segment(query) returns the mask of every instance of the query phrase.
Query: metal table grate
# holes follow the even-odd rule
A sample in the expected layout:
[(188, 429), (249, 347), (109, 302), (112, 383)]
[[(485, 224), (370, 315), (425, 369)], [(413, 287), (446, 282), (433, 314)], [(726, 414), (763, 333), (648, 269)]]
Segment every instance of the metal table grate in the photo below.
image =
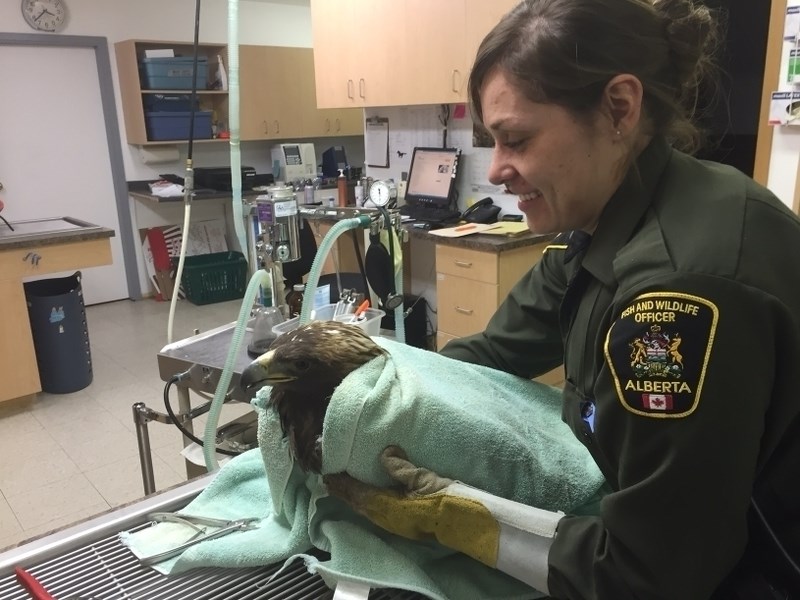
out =
[[(74, 597), (83, 600), (255, 600), (259, 599), (282, 600), (330, 600), (334, 595), (320, 577), (307, 572), (302, 561), (297, 561), (275, 576), (281, 565), (253, 568), (200, 568), (180, 575), (166, 576), (140, 564), (134, 555), (118, 540), (115, 534), (27, 568), (55, 598), (60, 600)], [(4, 600), (29, 600), (30, 595), (18, 584), (13, 574), (0, 578), (0, 597)], [(393, 590), (374, 590), (370, 595), (370, 600), (411, 600), (424, 598), (418, 594)], [(131, 531), (150, 526), (144, 523)]]
[[(13, 567), (20, 566), (37, 578), (47, 591), (58, 600), (331, 600), (334, 595), (319, 576), (308, 573), (302, 560), (297, 560), (278, 573), (282, 564), (252, 568), (199, 568), (179, 575), (165, 576), (142, 564), (119, 539), (119, 531), (137, 531), (150, 525), (149, 513), (175, 511), (185, 506), (203, 490), (213, 478), (214, 474), (208, 474), (170, 489), (56, 531), (0, 553), (0, 600), (30, 600), (30, 595), (16, 580)], [(420, 594), (404, 591), (384, 589), (371, 591), (370, 600), (425, 600)], [(315, 550), (310, 553), (324, 560), (327, 555)]]

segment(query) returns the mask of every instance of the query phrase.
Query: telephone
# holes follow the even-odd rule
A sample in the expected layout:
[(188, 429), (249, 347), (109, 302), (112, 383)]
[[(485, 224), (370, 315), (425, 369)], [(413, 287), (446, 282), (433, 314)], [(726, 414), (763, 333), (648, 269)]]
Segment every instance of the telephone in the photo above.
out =
[(476, 202), (463, 213), (462, 219), (468, 222), (489, 224), (497, 222), (497, 217), (501, 210), (499, 206), (495, 206), (491, 197), (486, 197)]

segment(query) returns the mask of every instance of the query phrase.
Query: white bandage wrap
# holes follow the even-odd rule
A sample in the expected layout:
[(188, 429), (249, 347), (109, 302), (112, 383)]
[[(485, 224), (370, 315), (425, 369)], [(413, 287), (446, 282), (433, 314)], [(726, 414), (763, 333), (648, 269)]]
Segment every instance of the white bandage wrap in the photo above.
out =
[(455, 481), (444, 489), (446, 493), (475, 500), (483, 504), (492, 514), (500, 525), (500, 536), (496, 568), (529, 585), (544, 593), (548, 594), (548, 555), (558, 524), (565, 513), (547, 511), (495, 496)]

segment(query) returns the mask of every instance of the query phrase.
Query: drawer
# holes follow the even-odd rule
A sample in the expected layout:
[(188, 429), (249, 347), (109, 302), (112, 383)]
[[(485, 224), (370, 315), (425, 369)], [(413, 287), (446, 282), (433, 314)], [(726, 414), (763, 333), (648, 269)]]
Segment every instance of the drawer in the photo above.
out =
[[(109, 238), (100, 238), (92, 240), (19, 249), (0, 251), (0, 277), (4, 280), (18, 280), (25, 277), (34, 277), (64, 271), (81, 269), (96, 266), (111, 264), (112, 260)], [(38, 263), (32, 260), (32, 255), (38, 255)]]
[(493, 284), (498, 284), (498, 254), (486, 252), (482, 252), (469, 249), (437, 244), (436, 249), (436, 269), (438, 273), (442, 273)]
[(464, 336), (482, 331), (495, 311), (498, 303), (498, 286), (486, 283), (482, 283), (461, 277), (456, 277), (442, 273), (437, 273), (437, 294), (438, 330), (457, 336)]
[(441, 351), (448, 342), (454, 339), (458, 339), (459, 336), (452, 335), (439, 330), (437, 331), (436, 346), (436, 350)]

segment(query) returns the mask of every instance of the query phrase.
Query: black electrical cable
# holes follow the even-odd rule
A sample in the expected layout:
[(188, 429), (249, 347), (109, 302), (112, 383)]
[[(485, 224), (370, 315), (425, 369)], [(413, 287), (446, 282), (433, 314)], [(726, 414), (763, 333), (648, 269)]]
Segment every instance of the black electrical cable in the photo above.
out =
[(200, 0), (196, 0), (193, 47), (193, 61), (191, 90), (190, 105), (188, 142), (187, 159), (191, 161), (193, 154), (194, 122), (195, 118), (195, 106), (197, 99), (197, 80), (199, 45), (200, 7)]
[[(182, 379), (178, 375), (174, 375), (169, 379), (165, 385), (163, 394), (166, 411), (173, 423), (181, 432), (185, 436), (189, 439), (204, 448), (205, 443), (181, 425), (177, 416), (174, 412), (171, 406), (169, 396), (169, 391), (170, 387)], [(238, 456), (241, 452), (230, 451), (216, 447), (215, 451), (221, 454), (229, 456)]]
[[(385, 207), (382, 206), (378, 208), (383, 216), (385, 225), (388, 231), (388, 237), (390, 261), (391, 265), (390, 288), (390, 293), (387, 297), (387, 304), (389, 304), (389, 298), (397, 297), (397, 292), (395, 282), (396, 270), (393, 234), (393, 228), (390, 213)], [(401, 299), (401, 306), (403, 302)]]
[(358, 239), (358, 232), (361, 230), (355, 229), (351, 229), (355, 254), (357, 259), (360, 274), (363, 280), (365, 296), (369, 297), (369, 286), (364, 263)]

